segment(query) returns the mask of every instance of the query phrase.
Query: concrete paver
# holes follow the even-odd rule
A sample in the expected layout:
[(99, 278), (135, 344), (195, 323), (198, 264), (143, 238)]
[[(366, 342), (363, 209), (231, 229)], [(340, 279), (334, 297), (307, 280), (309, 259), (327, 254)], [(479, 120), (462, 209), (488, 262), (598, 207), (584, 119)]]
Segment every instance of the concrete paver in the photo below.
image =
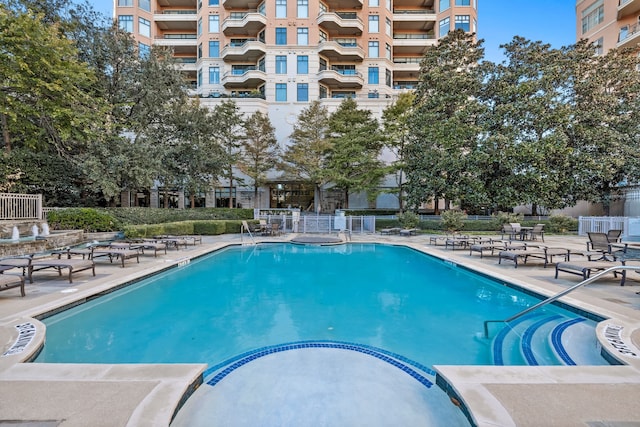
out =
[[(252, 243), (247, 235), (206, 236), (201, 244), (160, 256), (140, 256), (140, 264), (126, 263), (125, 267), (98, 260), (95, 277), (86, 272), (79, 273), (72, 284), (54, 273), (39, 272), (35, 283), (27, 285), (25, 298), (20, 297), (19, 289), (0, 292), (0, 343), (3, 353), (16, 343), (19, 335), (14, 325), (32, 321), (36, 326), (35, 336), (22, 353), (0, 357), (0, 388), (15, 391), (4, 395), (0, 408), (0, 426), (3, 420), (42, 421), (58, 420), (60, 426), (90, 425), (95, 426), (155, 426), (168, 425), (180, 401), (198, 381), (205, 367), (199, 365), (142, 365), (104, 365), (24, 364), (44, 338), (44, 332), (36, 317), (127, 282), (131, 282), (190, 258), (196, 257), (229, 244)], [(436, 370), (471, 412), (476, 425), (538, 425), (583, 426), (596, 421), (640, 423), (640, 412), (632, 405), (640, 399), (640, 357), (632, 355), (617, 355), (628, 365), (599, 367), (567, 367), (437, 366)], [(533, 260), (516, 268), (509, 262), (498, 263), (498, 256), (469, 255), (469, 250), (431, 245), (427, 235), (407, 236), (353, 234), (350, 239), (355, 242), (383, 242), (406, 245), (454, 263), (527, 288), (544, 295), (551, 295), (581, 281), (578, 276), (565, 274), (554, 280), (554, 265), (543, 268), (541, 263)], [(566, 302), (596, 313), (622, 327), (620, 337), (627, 349), (639, 355), (640, 327), (640, 275), (632, 272), (626, 286), (619, 286), (619, 281), (612, 276), (580, 289), (564, 298)], [(580, 251), (585, 249), (586, 238), (573, 236), (545, 236), (545, 244)], [(257, 237), (257, 241), (285, 241), (295, 236), (290, 234), (277, 237)], [(600, 326), (598, 334), (605, 335), (605, 326)], [(605, 347), (613, 343), (601, 339)]]

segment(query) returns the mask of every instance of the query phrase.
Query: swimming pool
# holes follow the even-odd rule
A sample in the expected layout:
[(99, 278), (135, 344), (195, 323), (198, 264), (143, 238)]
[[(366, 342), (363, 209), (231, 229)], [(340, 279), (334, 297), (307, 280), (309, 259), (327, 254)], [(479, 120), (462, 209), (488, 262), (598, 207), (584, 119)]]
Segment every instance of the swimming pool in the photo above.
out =
[[(490, 341), (482, 336), (484, 320), (506, 318), (539, 300), (493, 280), (405, 247), (376, 244), (354, 244), (331, 246), (270, 244), (228, 248), (193, 261), (189, 265), (168, 271), (46, 319), (47, 343), (35, 362), (98, 363), (205, 363), (214, 366), (236, 356), (262, 348), (309, 340), (337, 342), (369, 346), (391, 352), (428, 367), (437, 364), (491, 364), (493, 359)], [(577, 315), (549, 305), (543, 311), (573, 317)]]

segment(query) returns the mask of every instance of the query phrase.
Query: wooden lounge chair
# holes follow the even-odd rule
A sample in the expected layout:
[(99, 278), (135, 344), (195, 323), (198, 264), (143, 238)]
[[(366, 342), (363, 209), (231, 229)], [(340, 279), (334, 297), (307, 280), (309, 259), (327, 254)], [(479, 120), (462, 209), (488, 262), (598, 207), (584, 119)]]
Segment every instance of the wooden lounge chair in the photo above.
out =
[(0, 274), (0, 291), (6, 290), (14, 288), (19, 287), (21, 292), (21, 296), (24, 297), (25, 295), (25, 280), (23, 276), (11, 275)]
[(63, 268), (68, 270), (68, 277), (69, 283), (72, 283), (73, 273), (81, 271), (91, 269), (94, 277), (95, 275), (95, 262), (91, 259), (75, 259), (53, 258), (49, 258), (45, 259), (37, 259), (32, 261), (28, 268), (28, 276), (31, 283), (33, 283), (32, 278), (32, 272), (50, 268), (57, 270), (59, 275), (61, 276)]

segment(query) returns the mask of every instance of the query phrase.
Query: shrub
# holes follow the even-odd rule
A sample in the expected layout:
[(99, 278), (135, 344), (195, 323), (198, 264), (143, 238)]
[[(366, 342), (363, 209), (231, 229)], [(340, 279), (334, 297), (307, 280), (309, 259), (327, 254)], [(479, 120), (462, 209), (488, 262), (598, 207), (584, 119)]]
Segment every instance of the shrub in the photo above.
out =
[(226, 221), (214, 220), (200, 220), (193, 222), (193, 230), (194, 234), (201, 235), (218, 235), (226, 233)]
[(465, 224), (464, 221), (467, 217), (466, 213), (458, 210), (446, 210), (441, 215), (441, 221), (444, 229), (450, 232), (454, 232), (459, 231), (463, 229)]
[(82, 230), (85, 232), (107, 232), (120, 230), (120, 222), (114, 217), (108, 213), (91, 208), (70, 208), (66, 209), (58, 209), (51, 211), (47, 214), (47, 220), (51, 229), (58, 230), (67, 230), (71, 229), (76, 230)]
[(408, 211), (397, 215), (398, 220), (401, 225), (406, 229), (413, 228), (418, 228), (420, 221), (419, 216), (415, 213)]
[(144, 224), (151, 224), (186, 221), (207, 220), (240, 220), (253, 219), (253, 209), (208, 208), (182, 209), (173, 209), (138, 207), (131, 207), (129, 208), (108, 208), (103, 210), (121, 221), (121, 223), (129, 225)]
[(578, 226), (578, 220), (574, 218), (564, 215), (551, 215), (548, 222), (548, 227), (549, 231), (554, 232), (562, 232), (573, 231), (577, 230)]

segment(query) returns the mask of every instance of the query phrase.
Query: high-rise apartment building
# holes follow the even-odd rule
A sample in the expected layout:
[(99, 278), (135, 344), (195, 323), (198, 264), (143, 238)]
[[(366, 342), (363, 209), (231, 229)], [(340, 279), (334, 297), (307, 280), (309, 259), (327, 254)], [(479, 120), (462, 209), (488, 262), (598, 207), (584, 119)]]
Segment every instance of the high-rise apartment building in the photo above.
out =
[(587, 39), (596, 44), (598, 53), (602, 54), (614, 48), (631, 47), (637, 47), (640, 42), (640, 0), (577, 0), (576, 7), (576, 40)]
[[(477, 0), (136, 0), (115, 0), (115, 17), (120, 27), (134, 34), (142, 53), (153, 45), (171, 46), (185, 76), (192, 86), (192, 95), (201, 97), (202, 105), (214, 106), (224, 99), (233, 99), (244, 113), (260, 111), (268, 115), (276, 130), (276, 137), (284, 147), (299, 113), (313, 100), (319, 100), (332, 112), (346, 96), (356, 99), (360, 108), (367, 108), (378, 118), (399, 92), (413, 89), (417, 83), (421, 59), (427, 48), (450, 31), (459, 28), (472, 33), (477, 31)], [(268, 194), (282, 191), (285, 197), (277, 196), (277, 205), (305, 206), (306, 200), (295, 198), (294, 193), (308, 195), (308, 191), (290, 182), (280, 182), (275, 175)], [(251, 201), (239, 194), (230, 196), (221, 184), (220, 192), (210, 197), (218, 204), (232, 196), (245, 206), (274, 207), (273, 196), (261, 201)], [(381, 201), (381, 205), (392, 205), (393, 201)]]

